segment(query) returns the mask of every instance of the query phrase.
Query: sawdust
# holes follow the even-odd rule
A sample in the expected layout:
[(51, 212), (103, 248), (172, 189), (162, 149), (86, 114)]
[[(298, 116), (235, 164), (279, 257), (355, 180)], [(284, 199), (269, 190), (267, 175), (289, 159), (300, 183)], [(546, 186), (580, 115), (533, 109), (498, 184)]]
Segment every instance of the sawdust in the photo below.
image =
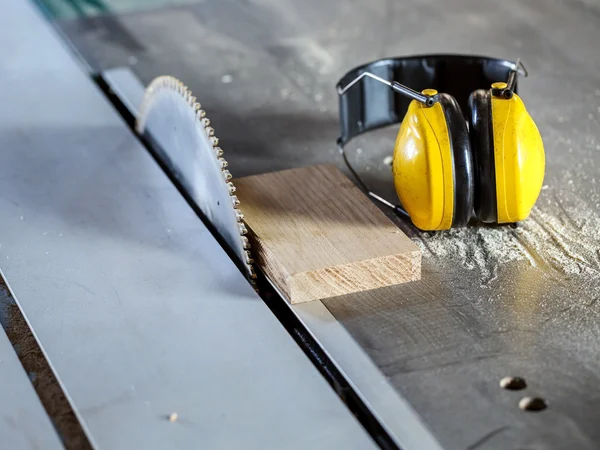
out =
[(475, 226), (435, 233), (420, 233), (417, 237), (417, 242), (426, 257), (443, 259), (452, 263), (462, 265), (468, 269), (476, 269), (482, 273), (482, 285), (486, 285), (495, 278), (498, 265), (518, 261), (526, 261), (530, 266), (541, 268), (555, 276), (566, 277), (582, 274), (589, 277), (600, 278), (600, 218), (593, 208), (576, 196), (569, 198), (569, 206), (563, 206), (564, 200), (553, 195), (546, 204), (535, 206), (529, 218), (516, 226)]

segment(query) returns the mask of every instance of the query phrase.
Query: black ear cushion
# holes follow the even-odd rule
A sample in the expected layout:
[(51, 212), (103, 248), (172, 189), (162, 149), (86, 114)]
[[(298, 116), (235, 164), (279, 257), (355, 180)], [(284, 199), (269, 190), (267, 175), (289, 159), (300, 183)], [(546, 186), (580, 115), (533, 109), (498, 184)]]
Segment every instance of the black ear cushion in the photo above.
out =
[(465, 119), (455, 98), (447, 94), (439, 94), (440, 102), (443, 109), (450, 138), (451, 148), (453, 157), (454, 177), (454, 190), (455, 194), (453, 219), (452, 226), (455, 227), (465, 226), (470, 219), (473, 207), (473, 189), (474, 185), (473, 174), (473, 163), (470, 145), (469, 135)]
[(474, 202), (475, 214), (482, 222), (489, 223), (497, 222), (497, 208), (496, 183), (491, 102), (491, 91), (479, 89), (473, 92), (469, 98), (470, 120), (470, 134), (475, 170), (475, 183)]

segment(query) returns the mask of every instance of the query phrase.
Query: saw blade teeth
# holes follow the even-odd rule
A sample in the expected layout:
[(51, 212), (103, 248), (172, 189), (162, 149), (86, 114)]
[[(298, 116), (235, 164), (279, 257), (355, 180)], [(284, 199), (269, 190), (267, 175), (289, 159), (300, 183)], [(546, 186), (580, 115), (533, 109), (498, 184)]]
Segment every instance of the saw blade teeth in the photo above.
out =
[(215, 132), (213, 128), (211, 127), (206, 127), (205, 129), (206, 135), (210, 137), (214, 137)]
[(219, 158), (223, 156), (223, 150), (219, 147), (214, 147), (214, 150), (217, 157)]
[(219, 145), (219, 139), (214, 136), (210, 136), (210, 141), (213, 147), (215, 147)]
[(227, 184), (230, 196), (231, 195), (233, 195), (236, 191), (236, 187), (232, 184), (234, 183), (228, 182)]
[(198, 118), (200, 119), (205, 118), (206, 114), (206, 112), (204, 110), (200, 109), (197, 113)]
[(254, 261), (251, 256), (250, 252), (246, 250), (245, 252), (246, 258), (246, 264), (251, 265), (255, 262)]
[(240, 203), (238, 197), (234, 195), (232, 195), (231, 198), (232, 203), (235, 209), (236, 208), (238, 207)]
[(249, 266), (250, 272), (250, 277), (253, 281), (254, 280), (258, 277), (257, 276), (253, 266)]
[(244, 218), (244, 216), (243, 214), (240, 210), (236, 208), (235, 211), (236, 215), (236, 219), (238, 222), (242, 222)]
[(245, 236), (241, 236), (242, 241), (243, 245), (243, 247), (245, 250), (249, 250), (251, 248), (250, 243), (247, 237)]
[(245, 236), (248, 232), (248, 231), (244, 223), (238, 223), (239, 231), (241, 236)]
[(224, 158), (218, 157), (218, 161), (220, 165), (221, 168), (223, 169), (229, 166), (227, 162)]
[(201, 121), (205, 128), (210, 126), (210, 121), (209, 119), (205, 117), (206, 118), (202, 118)]
[(222, 170), (222, 173), (224, 178), (226, 182), (228, 182), (232, 179), (232, 175), (231, 174), (228, 170)]

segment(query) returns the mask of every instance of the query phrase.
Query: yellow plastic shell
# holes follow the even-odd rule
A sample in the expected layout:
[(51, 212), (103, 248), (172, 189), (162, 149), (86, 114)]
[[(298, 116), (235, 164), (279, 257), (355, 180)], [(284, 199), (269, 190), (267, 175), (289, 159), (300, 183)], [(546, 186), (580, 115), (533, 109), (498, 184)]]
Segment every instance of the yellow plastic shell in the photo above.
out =
[[(399, 198), (415, 226), (422, 230), (445, 230), (451, 228), (454, 212), (454, 197), (453, 162), (450, 139), (443, 109), (439, 102), (430, 107), (412, 100), (399, 130), (394, 148), (393, 165), (394, 185)], [(434, 95), (438, 92), (432, 90), (426, 90), (422, 92), (427, 95)]]
[(523, 220), (528, 217), (540, 193), (543, 182), (545, 170), (545, 154), (541, 136), (533, 120), (527, 111), (521, 99), (516, 94), (510, 99), (498, 97), (492, 97), (492, 116), (497, 203), (498, 223), (509, 223)]

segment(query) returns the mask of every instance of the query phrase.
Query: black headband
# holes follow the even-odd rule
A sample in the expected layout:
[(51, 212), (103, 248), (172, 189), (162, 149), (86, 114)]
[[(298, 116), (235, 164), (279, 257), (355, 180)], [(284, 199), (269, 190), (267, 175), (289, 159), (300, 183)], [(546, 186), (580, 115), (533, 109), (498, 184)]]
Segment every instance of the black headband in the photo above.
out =
[[(396, 81), (419, 92), (430, 87), (441, 93), (446, 93), (454, 96), (463, 111), (467, 111), (468, 97), (475, 89), (490, 89), (492, 83), (506, 80), (510, 71), (515, 69), (516, 63), (507, 60), (476, 56), (460, 55), (422, 55), (408, 57), (381, 59), (353, 69), (337, 83), (338, 93), (363, 72), (369, 72), (385, 80)], [(411, 101), (412, 100), (398, 94), (388, 87), (372, 79), (364, 77), (339, 97), (339, 108), (341, 133), (337, 144), (343, 146), (357, 135), (384, 126), (401, 122)]]

